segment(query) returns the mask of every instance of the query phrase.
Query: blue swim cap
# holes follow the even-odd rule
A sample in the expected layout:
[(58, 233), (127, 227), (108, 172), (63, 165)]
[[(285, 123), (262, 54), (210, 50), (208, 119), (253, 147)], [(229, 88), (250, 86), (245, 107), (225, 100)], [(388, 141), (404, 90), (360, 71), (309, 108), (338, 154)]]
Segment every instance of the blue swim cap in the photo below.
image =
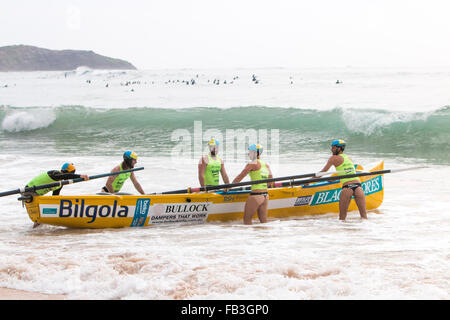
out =
[(259, 154), (258, 155), (262, 154), (263, 150), (263, 147), (261, 145), (257, 144), (253, 144), (249, 146), (248, 150), (251, 151), (255, 151)]
[(331, 146), (344, 147), (345, 147), (346, 143), (345, 141), (341, 139), (337, 139), (337, 140), (332, 141)]
[(126, 151), (123, 156), (124, 160), (129, 160), (133, 159), (137, 160), (138, 158), (137, 154), (131, 151)]

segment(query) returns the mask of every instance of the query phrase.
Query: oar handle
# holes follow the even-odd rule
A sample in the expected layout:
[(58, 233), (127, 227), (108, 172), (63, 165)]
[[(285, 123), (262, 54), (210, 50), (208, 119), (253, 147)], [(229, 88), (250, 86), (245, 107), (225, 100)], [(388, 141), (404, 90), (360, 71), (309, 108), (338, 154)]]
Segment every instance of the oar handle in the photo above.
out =
[[(109, 176), (116, 175), (124, 173), (132, 172), (142, 170), (144, 170), (144, 167), (137, 167), (139, 168), (135, 168), (127, 170), (123, 170), (121, 171), (108, 173), (91, 176), (89, 176), (90, 181), (91, 180), (105, 177)], [(80, 179), (84, 180), (82, 178), (78, 178), (76, 179)]]
[[(308, 179), (304, 180), (292, 181), (289, 186), (292, 186), (308, 184), (317, 182), (330, 181), (359, 177), (366, 176), (377, 175), (395, 172), (399, 172), (398, 171), (390, 170), (378, 170), (380, 171), (364, 172), (353, 174), (342, 176), (327, 177), (321, 178)], [(283, 184), (283, 186), (288, 186), (288, 185)]]
[[(0, 193), (0, 197), (16, 194), (30, 192), (34, 192), (38, 190), (60, 186), (62, 186), (79, 182), (85, 181), (83, 177), (68, 180), (64, 180), (52, 183), (41, 185), (29, 187), (25, 187), (21, 188)], [(116, 172), (112, 172), (98, 175), (90, 176), (88, 180), (92, 180), (109, 176), (117, 175), (134, 171), (143, 170), (145, 167), (135, 168)]]
[(412, 170), (418, 169), (427, 168), (426, 166), (417, 166), (415, 167), (404, 168), (398, 169), (393, 169), (381, 170), (369, 172), (362, 172), (353, 174), (349, 174), (344, 176), (336, 176), (319, 178), (315, 178), (302, 180), (292, 181), (281, 183), (274, 184), (277, 187), (283, 187), (301, 185), (313, 183), (317, 182), (330, 181), (345, 179), (352, 178), (367, 176), (378, 175), (390, 173), (402, 172)]

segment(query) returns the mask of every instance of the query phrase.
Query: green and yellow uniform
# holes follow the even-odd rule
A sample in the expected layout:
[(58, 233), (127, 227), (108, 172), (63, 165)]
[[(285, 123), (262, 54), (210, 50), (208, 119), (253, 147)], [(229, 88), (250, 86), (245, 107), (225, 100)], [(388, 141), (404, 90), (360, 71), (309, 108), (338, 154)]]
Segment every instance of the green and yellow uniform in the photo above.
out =
[[(72, 173), (68, 173), (62, 172), (58, 170), (50, 170), (39, 175), (33, 178), (27, 185), (29, 187), (53, 183), (60, 181), (65, 180), (80, 178), (80, 175)], [(53, 190), (53, 195), (59, 195), (60, 190), (63, 187), (58, 185), (54, 187), (36, 190), (35, 193), (41, 196)]]
[[(126, 172), (128, 173), (122, 173), (116, 176), (116, 177), (112, 183), (113, 191), (114, 193), (120, 191), (125, 181), (130, 178), (131, 174), (131, 172)], [(120, 171), (123, 171), (122, 164), (120, 166)]]
[[(29, 187), (47, 184), (54, 183), (58, 181), (52, 179), (47, 172), (45, 172), (41, 174), (32, 179), (27, 185)], [(55, 186), (55, 187), (37, 190), (35, 192), (39, 195), (44, 195), (49, 192), (57, 189), (61, 187), (59, 186)]]
[(204, 177), (205, 185), (214, 186), (219, 185), (219, 176), (222, 166), (222, 162), (221, 158), (217, 156), (214, 160), (209, 153), (208, 155), (208, 163), (206, 167)]
[[(249, 173), (252, 182), (253, 181), (267, 179), (269, 178), (269, 171), (264, 161), (258, 159), (257, 161), (259, 162), (261, 166), (259, 170), (251, 171)], [(261, 183), (259, 184), (254, 184), (251, 186), (251, 190), (256, 190), (267, 189), (267, 183)]]
[[(336, 167), (337, 172), (338, 171), (344, 171), (348, 170), (348, 172), (338, 174), (339, 176), (343, 176), (352, 174), (356, 174), (356, 170), (354, 164), (346, 154), (343, 153), (338, 155), (344, 159), (344, 162), (340, 165)], [(345, 182), (357, 180), (359, 181), (361, 180), (357, 177), (352, 177), (354, 178), (341, 179), (340, 181), (343, 185)]]

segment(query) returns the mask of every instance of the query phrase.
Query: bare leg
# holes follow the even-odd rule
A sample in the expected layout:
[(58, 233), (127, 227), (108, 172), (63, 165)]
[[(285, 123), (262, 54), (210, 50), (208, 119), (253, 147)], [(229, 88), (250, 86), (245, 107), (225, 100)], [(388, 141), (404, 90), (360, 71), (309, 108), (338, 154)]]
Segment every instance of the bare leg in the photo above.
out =
[(361, 218), (363, 219), (367, 219), (366, 206), (366, 201), (364, 192), (362, 188), (360, 187), (359, 187), (354, 191), (355, 201), (359, 210)]
[(345, 220), (347, 215), (348, 208), (353, 195), (353, 190), (352, 190), (348, 188), (343, 188), (341, 192), (339, 204), (339, 211), (340, 209), (339, 218), (341, 220)]
[(246, 202), (244, 212), (244, 216), (243, 221), (244, 219), (244, 224), (249, 225), (253, 224), (252, 223), (252, 218), (257, 209), (258, 205), (255, 196), (249, 196)]
[[(252, 195), (254, 196), (249, 196), (245, 206), (244, 217), (244, 224), (248, 224), (248, 225), (252, 224), (252, 218), (256, 211), (258, 210), (258, 215), (261, 221), (261, 219), (259, 211), (259, 207), (263, 204), (265, 199), (263, 195), (257, 195), (259, 196)], [(267, 220), (267, 216), (266, 214), (266, 218)]]
[(267, 195), (263, 196), (257, 196), (260, 197), (264, 197), (264, 201), (258, 208), (257, 213), (258, 211), (258, 216), (261, 223), (265, 223), (267, 222), (268, 210), (269, 196)]

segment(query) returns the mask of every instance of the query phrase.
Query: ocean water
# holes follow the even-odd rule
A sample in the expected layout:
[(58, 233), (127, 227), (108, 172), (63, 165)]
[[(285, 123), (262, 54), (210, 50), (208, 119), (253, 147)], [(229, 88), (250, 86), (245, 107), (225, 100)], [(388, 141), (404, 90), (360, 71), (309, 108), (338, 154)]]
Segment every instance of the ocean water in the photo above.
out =
[[(245, 144), (262, 141), (265, 148), (263, 157), (270, 163), (275, 177), (320, 171), (330, 155), (329, 144), (334, 138), (343, 138), (348, 144), (346, 152), (362, 166), (384, 159), (386, 170), (421, 165), (424, 169), (385, 175), (385, 196), (383, 204), (376, 210), (369, 212), (367, 221), (360, 221), (358, 212), (350, 212), (346, 222), (339, 221), (336, 214), (310, 217), (273, 220), (266, 224), (242, 225), (242, 221), (219, 223), (97, 230), (76, 230), (44, 225), (35, 229), (16, 195), (0, 198), (0, 287), (66, 295), (70, 299), (449, 299), (450, 295), (450, 214), (450, 68), (363, 69), (359, 68), (327, 69), (280, 69), (103, 71), (80, 68), (65, 72), (0, 73), (0, 191), (12, 190), (22, 186), (42, 171), (58, 168), (66, 161), (74, 162), (78, 172), (93, 175), (108, 172), (119, 163), (124, 150), (133, 150), (139, 154), (138, 165), (146, 169), (135, 174), (147, 193), (168, 191), (197, 185), (197, 162), (212, 134), (222, 142), (220, 153), (225, 159), (228, 174), (232, 180), (245, 166)], [(63, 194), (97, 193), (106, 181), (94, 180), (63, 187)], [(122, 191), (136, 193), (131, 183), (126, 182)]]

